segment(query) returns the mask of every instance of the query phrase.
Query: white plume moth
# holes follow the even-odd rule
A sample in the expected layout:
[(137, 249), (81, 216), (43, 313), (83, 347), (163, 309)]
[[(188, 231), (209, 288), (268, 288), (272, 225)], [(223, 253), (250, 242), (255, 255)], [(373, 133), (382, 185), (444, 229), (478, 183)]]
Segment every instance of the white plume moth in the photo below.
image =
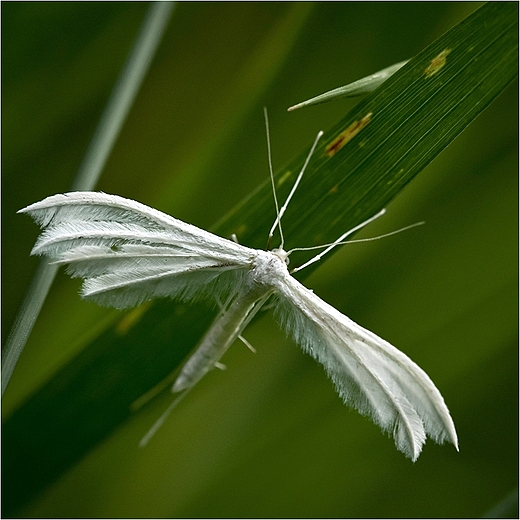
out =
[(307, 353), (323, 364), (344, 402), (368, 416), (385, 431), (392, 433), (397, 448), (414, 461), (418, 458), (427, 435), (440, 444), (450, 440), (457, 448), (457, 436), (452, 419), (440, 393), (426, 373), (403, 353), (376, 335), (358, 325), (302, 285), (290, 274), (318, 260), (327, 252), (359, 229), (383, 214), (384, 210), (343, 235), (308, 262), (292, 271), (287, 268), (290, 251), (283, 250), (283, 236), (280, 221), (322, 133), (317, 138), (285, 204), (279, 209), (275, 194), (277, 217), (270, 234), (278, 227), (281, 235), (281, 247), (268, 251), (252, 249), (185, 223), (157, 210), (123, 197), (93, 192), (77, 192), (54, 195), (19, 211), (28, 214), (44, 229), (31, 253), (37, 255), (45, 255), (58, 264), (67, 264), (70, 275), (83, 278), (82, 296), (101, 304), (121, 308), (131, 307), (156, 297), (173, 297), (188, 301), (206, 296), (217, 301), (220, 311), (208, 331), (183, 367), (173, 385), (172, 392), (182, 392), (143, 440), (142, 445), (147, 442), (179, 399), (215, 365), (266, 301), (273, 295), (275, 313), (281, 325)]

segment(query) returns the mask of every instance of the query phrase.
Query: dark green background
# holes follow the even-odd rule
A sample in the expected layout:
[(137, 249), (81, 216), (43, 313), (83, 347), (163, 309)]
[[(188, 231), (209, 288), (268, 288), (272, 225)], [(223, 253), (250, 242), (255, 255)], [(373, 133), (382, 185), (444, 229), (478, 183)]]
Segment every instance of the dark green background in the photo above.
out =
[[(343, 406), (321, 368), (287, 340), (268, 316), (255, 323), (245, 335), (259, 350), (255, 357), (238, 344), (226, 356), (227, 371), (208, 374), (144, 451), (136, 444), (172, 398), (165, 393), (145, 407), (18, 513), (27, 516), (127, 516), (470, 517), (484, 514), (517, 486), (518, 444), (518, 259), (517, 84), (511, 86), (430, 166), (390, 205), (388, 216), (371, 229), (371, 235), (424, 219), (427, 226), (386, 240), (344, 248), (306, 281), (322, 298), (409, 354), (437, 383), (452, 413), (460, 438), (460, 452), (428, 442), (417, 464), (411, 464), (373, 424)], [(262, 105), (269, 108), (274, 162), (280, 164), (309, 144), (317, 131), (338, 121), (357, 101), (347, 100), (286, 114), (287, 106), (414, 55), (478, 7), (475, 3), (188, 3), (179, 5), (98, 187), (151, 205), (207, 229), (267, 177)], [(38, 232), (36, 226), (15, 210), (69, 187), (148, 5), (144, 3), (21, 3), (2, 3), (2, 333), (4, 340), (38, 261), (28, 256)], [(76, 294), (80, 282), (59, 274), (2, 402), (5, 418), (120, 314), (81, 301)]]

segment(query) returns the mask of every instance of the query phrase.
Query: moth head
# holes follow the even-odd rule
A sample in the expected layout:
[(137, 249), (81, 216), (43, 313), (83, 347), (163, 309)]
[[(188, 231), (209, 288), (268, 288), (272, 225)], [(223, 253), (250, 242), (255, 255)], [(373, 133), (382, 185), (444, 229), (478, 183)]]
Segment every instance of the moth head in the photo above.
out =
[(288, 266), (290, 262), (289, 255), (288, 251), (287, 253), (283, 248), (276, 248), (270, 251), (278, 257)]

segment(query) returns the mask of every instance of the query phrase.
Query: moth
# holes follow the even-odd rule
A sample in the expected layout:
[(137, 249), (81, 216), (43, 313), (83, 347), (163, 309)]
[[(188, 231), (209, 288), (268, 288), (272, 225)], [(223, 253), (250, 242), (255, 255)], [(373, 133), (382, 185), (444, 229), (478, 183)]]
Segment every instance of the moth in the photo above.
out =
[[(253, 249), (213, 234), (135, 201), (118, 196), (95, 192), (73, 192), (51, 196), (18, 211), (29, 215), (44, 229), (30, 254), (47, 256), (54, 263), (68, 265), (68, 272), (74, 277), (83, 278), (82, 297), (100, 304), (124, 309), (158, 297), (169, 297), (190, 302), (198, 298), (211, 298), (221, 307), (213, 323), (181, 370), (172, 387), (172, 392), (186, 392), (217, 364), (222, 356), (268, 299), (274, 296), (274, 313), (281, 326), (305, 351), (322, 364), (344, 402), (370, 418), (385, 431), (393, 435), (396, 447), (413, 461), (417, 459), (428, 436), (438, 443), (449, 441), (458, 449), (456, 430), (448, 409), (439, 391), (425, 372), (406, 355), (375, 334), (365, 329), (324, 301), (294, 278), (293, 273), (318, 260), (331, 249), (344, 242), (345, 238), (384, 213), (384, 210), (343, 235), (308, 262), (292, 271), (288, 268), (290, 251), (284, 251), (281, 219), (319, 139), (319, 134), (287, 200), (280, 209), (274, 192), (277, 217), (269, 236), (278, 225), (282, 245), (271, 250)], [(163, 420), (164, 416), (152, 429), (147, 439)], [(270, 162), (271, 179), (274, 191), (274, 179)]]

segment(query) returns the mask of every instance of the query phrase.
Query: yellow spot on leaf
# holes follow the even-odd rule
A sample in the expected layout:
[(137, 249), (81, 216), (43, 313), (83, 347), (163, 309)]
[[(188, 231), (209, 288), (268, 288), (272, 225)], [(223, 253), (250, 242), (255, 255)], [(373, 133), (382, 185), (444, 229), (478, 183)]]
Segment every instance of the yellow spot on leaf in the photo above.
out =
[(330, 158), (334, 155), (342, 148), (355, 136), (369, 123), (371, 119), (372, 113), (369, 113), (361, 119), (353, 123), (345, 130), (338, 135), (326, 148), (326, 153)]
[(151, 302), (147, 302), (136, 308), (131, 311), (123, 317), (115, 327), (115, 331), (120, 335), (125, 335), (136, 323), (140, 321), (141, 317), (151, 304)]
[(287, 181), (291, 176), (293, 172), (289, 170), (288, 170), (282, 174), (277, 180), (276, 183), (277, 183), (277, 187), (279, 187)]
[(445, 49), (432, 59), (430, 63), (424, 71), (424, 75), (428, 78), (432, 77), (434, 75), (438, 72), (444, 67), (446, 63), (446, 59), (448, 55), (451, 51), (451, 49)]
[(235, 232), (235, 234), (237, 237), (244, 234), (247, 229), (247, 227), (245, 224), (241, 224), (237, 229)]

